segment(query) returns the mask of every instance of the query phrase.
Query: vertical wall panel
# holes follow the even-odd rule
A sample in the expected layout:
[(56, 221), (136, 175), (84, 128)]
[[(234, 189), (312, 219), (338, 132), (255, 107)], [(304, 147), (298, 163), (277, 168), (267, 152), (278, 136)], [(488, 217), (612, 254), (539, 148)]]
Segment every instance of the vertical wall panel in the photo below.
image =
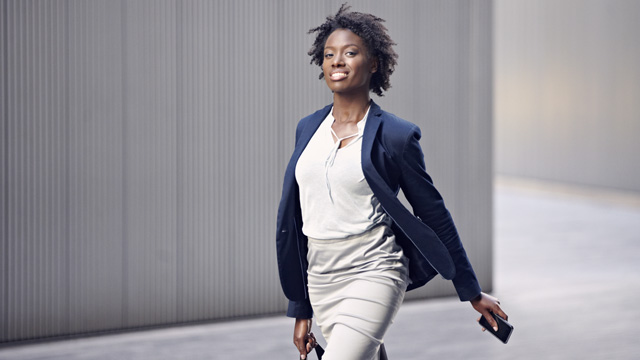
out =
[(6, 334), (8, 331), (8, 318), (9, 298), (8, 287), (10, 274), (9, 271), (9, 259), (8, 246), (9, 230), (8, 226), (9, 222), (8, 172), (9, 158), (8, 123), (9, 116), (8, 95), (7, 91), (9, 78), (7, 61), (8, 57), (8, 2), (0, 2), (0, 230), (0, 333)]
[(52, 44), (65, 35), (60, 26), (65, 18), (51, 15), (56, 8), (45, 2), (30, 3), (22, 2), (11, 2), (3, 6), (3, 16), (7, 22), (6, 32), (7, 43), (2, 55), (7, 62), (4, 68), (6, 81), (4, 97), (7, 102), (5, 125), (7, 131), (2, 141), (8, 155), (3, 158), (5, 173), (5, 193), (7, 205), (3, 227), (3, 256), (6, 263), (3, 270), (8, 276), (3, 292), (4, 324), (6, 331), (3, 335), (18, 338), (40, 336), (61, 331), (68, 316), (66, 305), (68, 301), (66, 271), (64, 198), (66, 184), (64, 143), (59, 140), (61, 128), (61, 110), (64, 106), (64, 98), (55, 88), (64, 81), (64, 73), (59, 71), (65, 57)]
[(176, 321), (176, 249), (179, 236), (176, 232), (177, 191), (176, 142), (176, 79), (175, 65), (176, 47), (176, 1), (145, 0), (141, 1), (127, 1), (124, 13), (127, 31), (124, 42), (126, 76), (123, 87), (127, 89), (127, 97), (124, 101), (126, 130), (124, 163), (125, 181), (124, 186), (128, 191), (124, 205), (127, 216), (125, 231), (128, 240), (125, 246), (127, 273), (125, 280), (127, 315), (125, 326), (148, 325)]
[[(0, 343), (42, 337), (282, 312), (287, 304), (280, 290), (275, 255), (275, 220), (284, 170), (292, 150), (297, 120), (331, 102), (331, 94), (306, 54), (314, 38), (306, 32), (340, 7), (341, 1), (311, 2), (281, 1), (76, 0), (2, 1), (0, 74), (1, 197)], [(382, 98), (375, 98), (384, 108), (421, 126), (427, 167), (450, 207), (485, 290), (491, 288), (491, 1), (403, 1), (402, 6), (386, 1), (352, 1), (353, 9), (383, 16), (401, 57), (392, 79), (393, 88)], [(408, 296), (413, 298), (453, 294), (451, 284), (436, 281)]]
[(104, 0), (88, 2), (83, 1), (59, 2), (67, 17), (65, 22), (67, 27), (66, 47), (68, 59), (66, 81), (62, 86), (68, 89), (67, 112), (65, 126), (68, 166), (67, 202), (68, 244), (69, 309), (70, 313), (68, 332), (94, 331), (106, 328), (115, 328), (123, 326), (123, 280), (125, 276), (123, 265), (123, 173), (122, 160), (125, 155), (122, 136), (124, 127), (122, 119), (123, 98), (119, 95), (122, 88), (122, 52), (120, 44), (122, 35), (121, 2)]

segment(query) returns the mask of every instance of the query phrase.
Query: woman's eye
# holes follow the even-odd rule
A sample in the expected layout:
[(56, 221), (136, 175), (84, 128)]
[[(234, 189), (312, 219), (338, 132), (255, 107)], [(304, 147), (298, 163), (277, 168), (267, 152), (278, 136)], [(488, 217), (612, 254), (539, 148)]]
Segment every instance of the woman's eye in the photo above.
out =
[(358, 53), (356, 52), (350, 51), (346, 53), (346, 54), (350, 56), (354, 56)]
[(334, 55), (330, 53), (326, 53), (324, 56), (325, 58), (329, 58), (333, 56)]

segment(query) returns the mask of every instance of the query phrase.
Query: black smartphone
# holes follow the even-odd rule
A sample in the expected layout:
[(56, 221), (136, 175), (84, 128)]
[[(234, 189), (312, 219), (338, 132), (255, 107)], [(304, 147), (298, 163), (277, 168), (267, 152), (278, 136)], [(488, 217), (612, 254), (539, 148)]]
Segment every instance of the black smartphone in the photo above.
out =
[(498, 325), (498, 331), (494, 330), (483, 315), (480, 319), (479, 324), (498, 339), (505, 344), (508, 342), (514, 328), (511, 324), (499, 316), (493, 313), (491, 313)]

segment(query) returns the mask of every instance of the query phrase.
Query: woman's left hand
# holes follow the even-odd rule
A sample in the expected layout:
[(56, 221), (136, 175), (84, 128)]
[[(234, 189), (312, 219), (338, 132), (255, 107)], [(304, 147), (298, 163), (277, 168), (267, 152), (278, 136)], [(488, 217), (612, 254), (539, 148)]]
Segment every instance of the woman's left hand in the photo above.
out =
[[(496, 298), (487, 294), (481, 292), (479, 295), (470, 301), (473, 308), (485, 317), (485, 318), (493, 328), (496, 332), (498, 329), (497, 323), (491, 314), (491, 311), (504, 319), (504, 320), (508, 320), (508, 315), (504, 313), (500, 306), (500, 301)], [(484, 327), (482, 330), (485, 331)], [(478, 322), (480, 319), (478, 317)]]
[(318, 344), (314, 335), (311, 331), (312, 319), (296, 318), (295, 322), (294, 333), (294, 344), (298, 350), (300, 354), (300, 359), (306, 359), (308, 353)]

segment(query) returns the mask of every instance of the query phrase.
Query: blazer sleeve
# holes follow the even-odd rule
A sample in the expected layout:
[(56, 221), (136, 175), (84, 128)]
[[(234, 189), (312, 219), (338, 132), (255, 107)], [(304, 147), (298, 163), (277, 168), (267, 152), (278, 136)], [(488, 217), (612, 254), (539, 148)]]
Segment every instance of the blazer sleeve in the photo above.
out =
[(309, 319), (313, 317), (313, 312), (312, 307), (308, 298), (300, 301), (295, 301), (289, 300), (289, 302), (286, 317), (296, 318)]
[(481, 291), (477, 278), (465, 251), (450, 213), (445, 206), (442, 196), (435, 187), (431, 178), (426, 171), (423, 153), (419, 143), (421, 135), (420, 129), (414, 125), (405, 142), (402, 154), (402, 171), (400, 179), (400, 185), (416, 216), (434, 231), (449, 251), (455, 266), (456, 274), (452, 281), (461, 301), (468, 301), (477, 296)]
[[(293, 318), (298, 318), (309, 319), (313, 317), (313, 312), (312, 307), (308, 298), (298, 301), (289, 300), (286, 316)], [(305, 125), (304, 119), (298, 123), (296, 128), (295, 139), (295, 144), (297, 145), (300, 135)]]

